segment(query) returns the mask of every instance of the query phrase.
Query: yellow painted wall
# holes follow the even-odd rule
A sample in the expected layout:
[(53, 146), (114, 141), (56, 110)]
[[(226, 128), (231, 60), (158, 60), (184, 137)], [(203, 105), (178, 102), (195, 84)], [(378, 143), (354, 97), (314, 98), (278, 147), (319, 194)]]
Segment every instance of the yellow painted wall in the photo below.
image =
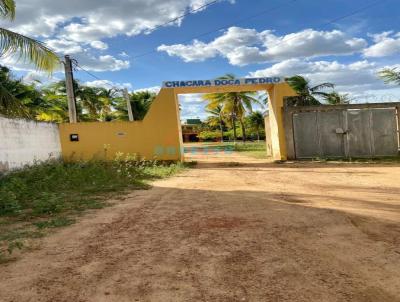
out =
[[(162, 89), (154, 101), (148, 113), (143, 121), (125, 122), (88, 122), (72, 124), (65, 123), (59, 126), (62, 151), (64, 160), (71, 161), (97, 159), (113, 159), (118, 152), (136, 154), (151, 160), (155, 157), (160, 160), (170, 160), (179, 161), (183, 160), (183, 153), (180, 149), (182, 145), (181, 130), (178, 109), (178, 105), (175, 94), (169, 89)], [(79, 134), (79, 142), (70, 142), (70, 134)]]
[[(270, 97), (269, 107), (270, 111), (270, 126), (272, 151), (274, 160), (286, 160), (286, 146), (282, 110), (284, 97), (296, 95), (286, 82), (277, 84), (248, 84), (228, 86), (162, 88), (143, 121), (127, 122), (92, 122), (60, 125), (60, 134), (62, 150), (64, 160), (89, 160), (94, 158), (103, 159), (113, 159), (118, 152), (136, 154), (147, 159), (172, 160), (180, 161), (184, 159), (178, 100), (178, 94), (231, 92), (248, 91), (267, 91)], [(70, 142), (70, 134), (79, 134), (79, 142)]]

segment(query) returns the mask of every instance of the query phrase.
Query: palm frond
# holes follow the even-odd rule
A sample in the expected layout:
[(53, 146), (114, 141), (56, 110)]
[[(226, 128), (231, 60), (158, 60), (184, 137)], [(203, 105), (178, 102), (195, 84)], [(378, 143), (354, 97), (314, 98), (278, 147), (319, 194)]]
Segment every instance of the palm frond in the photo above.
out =
[(400, 85), (400, 72), (398, 72), (396, 68), (392, 68), (394, 69), (384, 69), (382, 70), (378, 73), (381, 78), (386, 82), (384, 83), (394, 83)]
[(315, 91), (314, 93), (313, 91), (313, 95), (315, 95), (325, 97), (329, 95), (331, 93), (319, 91)]
[(0, 82), (0, 114), (4, 114), (6, 116), (16, 117), (17, 116), (22, 117), (29, 117), (29, 114), (27, 109), (21, 101), (17, 99), (14, 95), (9, 92), (7, 88), (5, 88)]
[(314, 93), (322, 89), (328, 88), (332, 88), (332, 90), (335, 86), (334, 84), (327, 82), (325, 82), (310, 88), (310, 91)]
[(3, 18), (7, 18), (13, 20), (15, 17), (15, 4), (14, 0), (0, 0), (0, 14)]
[(309, 81), (305, 78), (304, 77), (299, 75), (295, 75), (286, 79), (286, 82), (299, 94), (304, 94), (308, 92), (309, 86)]
[(60, 61), (56, 54), (40, 42), (36, 40), (14, 32), (0, 27), (0, 57), (11, 55), (19, 54), (19, 59), (27, 60), (35, 64), (36, 68), (39, 70), (50, 72), (54, 71), (59, 65)]

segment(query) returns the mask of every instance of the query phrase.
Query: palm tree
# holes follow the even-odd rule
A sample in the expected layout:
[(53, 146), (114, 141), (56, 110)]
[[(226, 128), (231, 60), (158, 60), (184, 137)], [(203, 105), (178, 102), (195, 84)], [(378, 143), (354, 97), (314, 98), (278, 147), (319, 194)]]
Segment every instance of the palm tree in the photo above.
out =
[(326, 102), (331, 105), (344, 104), (349, 104), (351, 101), (349, 94), (341, 94), (336, 92), (332, 92), (324, 96), (323, 97)]
[[(255, 96), (255, 92), (229, 92), (225, 93), (214, 93), (206, 94), (202, 97), (209, 102), (207, 106), (210, 111), (220, 106), (222, 111), (225, 115), (229, 116), (231, 121), (231, 125), (233, 129), (234, 135), (234, 141), (236, 142), (237, 138), (236, 125), (236, 120), (239, 120), (240, 124), (241, 124), (243, 141), (244, 143), (246, 140), (246, 131), (244, 121), (246, 110), (252, 113), (252, 104), (256, 103), (260, 104), (260, 102)], [(235, 79), (235, 76), (231, 74), (224, 75), (218, 79), (226, 79), (230, 80)]]
[[(37, 40), (28, 37), (9, 30), (5, 28), (0, 28), (0, 57), (4, 57), (10, 55), (14, 55), (18, 53), (20, 58), (27, 60), (35, 65), (38, 70), (50, 72), (56, 69), (60, 62), (60, 61), (56, 54), (43, 44)], [(0, 18), (6, 19), (13, 21), (15, 17), (15, 0), (0, 0)]]
[(379, 72), (379, 76), (383, 79), (384, 79), (385, 83), (394, 83), (398, 85), (400, 85), (400, 72), (398, 72), (396, 68), (392, 68), (394, 69), (384, 69)]
[[(131, 103), (132, 112), (134, 120), (139, 120), (137, 121), (143, 120), (156, 96), (156, 94), (152, 92), (148, 91), (141, 91), (139, 92), (134, 92), (129, 94)], [(114, 107), (116, 109), (116, 113), (117, 119), (122, 120), (128, 120), (128, 114), (126, 102), (125, 98), (117, 98)]]
[[(56, 54), (40, 42), (34, 39), (25, 36), (4, 28), (0, 27), (0, 57), (13, 56), (19, 55), (19, 59), (23, 59), (33, 63), (39, 71), (40, 70), (50, 72), (56, 69), (60, 62)], [(16, 97), (13, 92), (8, 89), (2, 80), (0, 83), (0, 112), (9, 116), (23, 116), (28, 117), (26, 109)], [(0, 18), (6, 19), (13, 21), (15, 17), (15, 4), (14, 0), (0, 0)], [(2, 74), (4, 74), (4, 70), (2, 70)]]
[(118, 90), (114, 89), (115, 88), (110, 89), (100, 88), (97, 94), (100, 102), (102, 104), (100, 110), (100, 116), (99, 116), (101, 121), (108, 121), (112, 120), (113, 116), (112, 115), (112, 109), (113, 109), (115, 105), (116, 99), (118, 96)]
[(256, 130), (257, 136), (257, 140), (260, 141), (260, 128), (263, 128), (264, 126), (264, 118), (263, 114), (259, 111), (255, 111), (250, 114), (248, 118), (249, 121), (251, 126)]
[(208, 108), (208, 105), (206, 108), (206, 112), (212, 115), (212, 117), (218, 120), (218, 124), (220, 129), (221, 135), (221, 141), (223, 144), (224, 140), (224, 113), (221, 105), (219, 105), (214, 108)]
[(141, 91), (139, 92), (133, 93), (130, 95), (132, 112), (133, 114), (134, 120), (143, 120), (156, 96), (155, 93), (153, 93), (149, 91)]
[(326, 97), (329, 93), (322, 91), (327, 88), (334, 88), (334, 84), (326, 82), (315, 86), (310, 86), (310, 81), (302, 76), (298, 75), (294, 76), (286, 79), (287, 83), (293, 88), (298, 95), (294, 97), (290, 97), (290, 99), (293, 103), (292, 105), (296, 106), (300, 106), (319, 105), (321, 104), (315, 96)]
[(23, 84), (20, 80), (16, 80), (13, 76), (8, 68), (0, 65), (0, 113), (6, 116), (17, 117), (28, 117), (29, 115), (27, 107), (24, 105), (23, 101), (17, 98), (17, 95), (19, 95), (23, 92), (24, 88)]

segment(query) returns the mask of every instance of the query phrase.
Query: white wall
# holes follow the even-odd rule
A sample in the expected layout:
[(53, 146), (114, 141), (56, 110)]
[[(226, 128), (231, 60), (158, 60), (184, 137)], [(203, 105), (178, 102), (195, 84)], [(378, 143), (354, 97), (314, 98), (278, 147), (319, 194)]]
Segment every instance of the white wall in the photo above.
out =
[(11, 119), (0, 116), (0, 171), (6, 171), (8, 170), (22, 167), (27, 164), (31, 164), (35, 161), (43, 161), (52, 158), (57, 158), (61, 157), (61, 150), (58, 127), (56, 124), (31, 121), (20, 119)]

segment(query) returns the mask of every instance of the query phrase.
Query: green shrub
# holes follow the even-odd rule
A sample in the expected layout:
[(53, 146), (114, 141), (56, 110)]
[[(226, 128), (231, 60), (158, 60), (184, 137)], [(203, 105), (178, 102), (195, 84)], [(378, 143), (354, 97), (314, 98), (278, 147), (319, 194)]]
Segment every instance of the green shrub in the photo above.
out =
[(221, 136), (221, 132), (219, 131), (203, 131), (198, 134), (198, 138), (204, 141), (215, 141), (220, 140)]
[(9, 189), (3, 188), (5, 189), (0, 189), (0, 215), (13, 215), (17, 214), (20, 210), (21, 208), (19, 203), (17, 199), (17, 195), (13, 192), (8, 190)]

